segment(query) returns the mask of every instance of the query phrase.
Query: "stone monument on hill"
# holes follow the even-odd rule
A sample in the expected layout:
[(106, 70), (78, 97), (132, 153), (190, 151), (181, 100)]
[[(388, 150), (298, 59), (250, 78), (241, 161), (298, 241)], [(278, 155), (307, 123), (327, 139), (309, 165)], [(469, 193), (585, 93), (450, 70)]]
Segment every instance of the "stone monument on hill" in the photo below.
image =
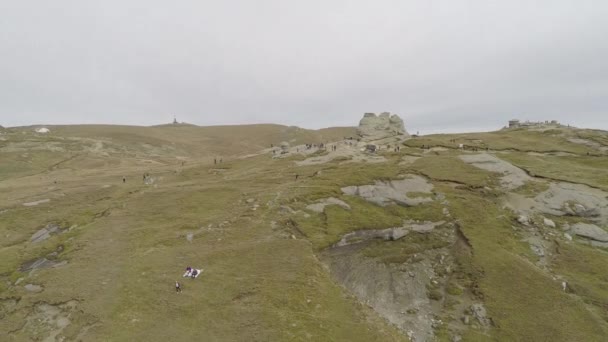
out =
[(396, 137), (403, 139), (411, 137), (407, 131), (406, 131), (403, 120), (397, 115), (392, 115), (388, 112), (384, 112), (379, 115), (372, 113), (365, 113), (358, 126), (357, 133), (361, 139), (366, 141), (379, 140), (387, 138)]

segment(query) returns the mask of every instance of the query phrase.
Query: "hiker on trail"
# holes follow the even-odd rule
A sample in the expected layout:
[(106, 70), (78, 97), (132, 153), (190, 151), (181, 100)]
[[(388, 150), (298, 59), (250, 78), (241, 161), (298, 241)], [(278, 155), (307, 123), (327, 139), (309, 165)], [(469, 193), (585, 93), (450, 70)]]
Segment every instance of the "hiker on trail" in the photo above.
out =
[(126, 177), (123, 176), (123, 183), (126, 183)]
[(217, 162), (217, 158), (214, 158), (214, 163), (216, 166)]
[(296, 182), (297, 181), (299, 177), (299, 174), (296, 174), (295, 177)]
[(175, 285), (176, 293), (181, 293), (182, 291), (181, 284), (177, 281), (176, 280)]

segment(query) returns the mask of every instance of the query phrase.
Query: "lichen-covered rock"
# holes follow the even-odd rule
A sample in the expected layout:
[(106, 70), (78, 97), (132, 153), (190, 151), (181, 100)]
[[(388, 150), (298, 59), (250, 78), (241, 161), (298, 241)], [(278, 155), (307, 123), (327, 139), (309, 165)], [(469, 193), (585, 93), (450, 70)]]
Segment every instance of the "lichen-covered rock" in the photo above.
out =
[(409, 137), (408, 133), (405, 129), (403, 120), (397, 115), (392, 115), (387, 112), (378, 115), (371, 113), (365, 113), (359, 124), (358, 131), (358, 135), (364, 140), (378, 140), (396, 136)]

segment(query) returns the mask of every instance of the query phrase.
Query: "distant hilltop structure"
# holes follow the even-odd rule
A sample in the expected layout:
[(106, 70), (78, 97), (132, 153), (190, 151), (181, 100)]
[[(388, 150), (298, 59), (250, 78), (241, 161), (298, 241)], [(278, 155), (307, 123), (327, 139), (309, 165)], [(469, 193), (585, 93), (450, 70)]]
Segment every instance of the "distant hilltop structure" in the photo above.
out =
[(365, 113), (358, 126), (357, 133), (362, 140), (368, 141), (384, 139), (394, 137), (398, 137), (402, 139), (411, 137), (407, 131), (406, 131), (403, 120), (398, 115), (387, 112), (384, 112), (379, 115), (372, 113)]
[(521, 121), (517, 119), (513, 119), (508, 121), (508, 128), (516, 128), (537, 127), (556, 126), (560, 126), (560, 124), (557, 120), (545, 121), (527, 121), (521, 122)]

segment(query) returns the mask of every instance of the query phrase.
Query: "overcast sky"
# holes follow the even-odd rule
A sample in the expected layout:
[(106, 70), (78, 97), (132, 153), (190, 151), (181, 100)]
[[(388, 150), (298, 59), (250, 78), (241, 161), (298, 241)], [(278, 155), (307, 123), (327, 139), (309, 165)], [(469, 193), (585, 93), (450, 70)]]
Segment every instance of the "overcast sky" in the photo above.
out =
[(0, 125), (102, 123), (148, 125), (167, 123), (176, 115), (178, 120), (201, 125), (259, 123), (277, 123), (312, 128), (356, 125), (363, 113), (388, 111), (400, 114), (410, 132), (465, 131), (501, 128), (510, 118), (537, 120), (554, 119), (579, 126), (608, 129), (608, 0), (418, 0), (347, 0), (167, 1), (145, 0), (62, 1), (0, 0)]

